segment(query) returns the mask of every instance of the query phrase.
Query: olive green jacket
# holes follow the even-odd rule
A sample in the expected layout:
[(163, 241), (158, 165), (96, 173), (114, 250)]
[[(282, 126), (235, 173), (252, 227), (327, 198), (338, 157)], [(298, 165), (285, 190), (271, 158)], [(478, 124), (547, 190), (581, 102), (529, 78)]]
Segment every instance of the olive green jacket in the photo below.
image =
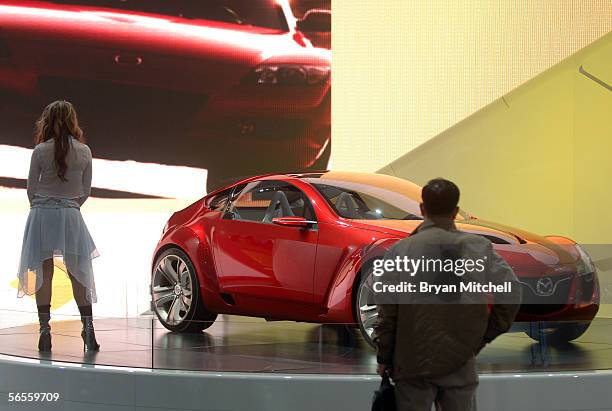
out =
[(499, 284), (510, 282), (514, 291), (510, 297), (505, 296), (502, 304), (493, 302), (489, 311), (486, 297), (473, 303), (422, 304), (414, 303), (378, 304), (378, 319), (375, 328), (374, 340), (377, 345), (377, 361), (392, 366), (393, 379), (408, 379), (443, 376), (457, 370), (481, 350), (484, 345), (509, 329), (518, 311), (520, 300), (520, 284), (509, 265), (493, 250), (491, 242), (482, 236), (458, 231), (452, 220), (426, 220), (412, 235), (398, 242), (386, 253), (385, 258), (393, 259), (397, 256), (419, 259), (426, 253), (427, 247), (436, 244), (455, 244), (466, 250), (468, 255), (485, 257), (486, 265), (478, 280), (482, 282), (488, 281)]

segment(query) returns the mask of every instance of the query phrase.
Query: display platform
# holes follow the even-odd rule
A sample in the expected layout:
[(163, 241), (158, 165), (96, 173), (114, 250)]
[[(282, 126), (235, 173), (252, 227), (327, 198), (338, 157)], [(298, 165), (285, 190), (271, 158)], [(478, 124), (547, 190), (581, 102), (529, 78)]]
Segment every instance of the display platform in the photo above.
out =
[[(230, 372), (278, 372), (366, 375), (375, 373), (376, 363), (374, 350), (367, 345), (357, 330), (341, 325), (322, 325), (280, 321), (272, 322), (248, 317), (220, 316), (213, 326), (201, 334), (183, 334), (167, 332), (154, 317), (145, 316), (135, 319), (99, 319), (95, 321), (96, 333), (103, 350), (94, 355), (84, 355), (82, 351), (81, 324), (79, 320), (58, 321), (52, 322), (53, 352), (49, 355), (42, 355), (37, 351), (38, 325), (34, 324), (0, 329), (0, 353), (36, 359), (128, 367), (199, 371)], [(597, 318), (586, 333), (573, 343), (557, 347), (549, 345), (545, 347), (522, 333), (507, 333), (483, 350), (478, 359), (479, 373), (513, 373), (543, 371), (547, 372), (604, 370), (612, 369), (612, 319)]]
[[(341, 325), (319, 325), (288, 322), (269, 322), (253, 318), (221, 316), (214, 325), (202, 334), (179, 334), (167, 332), (153, 317), (145, 316), (135, 319), (96, 319), (96, 331), (102, 350), (96, 354), (83, 354), (79, 320), (52, 321), (53, 354), (40, 355), (37, 350), (37, 325), (32, 324), (0, 329), (0, 383), (1, 409), (41, 409), (40, 404), (8, 403), (8, 392), (60, 392), (60, 402), (46, 404), (44, 409), (81, 409), (86, 404), (94, 409), (251, 410), (323, 410), (368, 409), (371, 396), (379, 381), (374, 372), (376, 364), (374, 351), (364, 342), (357, 331)], [(545, 346), (520, 333), (505, 334), (484, 350), (477, 358), (481, 384), (478, 392), (479, 410), (561, 410), (612, 409), (612, 398), (607, 390), (612, 380), (612, 352), (612, 319), (595, 319), (588, 332), (575, 342), (561, 347)]]

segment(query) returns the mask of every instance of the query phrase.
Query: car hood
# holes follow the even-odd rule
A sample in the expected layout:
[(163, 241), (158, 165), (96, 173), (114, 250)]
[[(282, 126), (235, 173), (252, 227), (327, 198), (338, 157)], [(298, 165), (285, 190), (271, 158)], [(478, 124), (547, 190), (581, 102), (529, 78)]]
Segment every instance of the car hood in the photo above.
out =
[[(518, 274), (525, 275), (560, 274), (568, 270), (573, 270), (578, 259), (578, 254), (573, 243), (560, 244), (549, 238), (516, 228), (480, 219), (456, 220), (456, 225), (459, 230), (483, 236), (492, 241), (494, 249), (513, 267)], [(353, 220), (354, 227), (382, 232), (400, 237), (408, 236), (423, 222), (412, 220)]]

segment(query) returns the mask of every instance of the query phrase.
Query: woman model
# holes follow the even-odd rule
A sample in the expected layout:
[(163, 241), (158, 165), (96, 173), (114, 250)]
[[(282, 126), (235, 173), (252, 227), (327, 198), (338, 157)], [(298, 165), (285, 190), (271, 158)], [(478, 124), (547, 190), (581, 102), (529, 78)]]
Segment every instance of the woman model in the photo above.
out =
[(54, 267), (53, 256), (62, 256), (72, 284), (73, 294), (79, 309), (83, 326), (82, 336), (84, 344), (84, 351), (98, 351), (100, 347), (95, 338), (92, 314), (92, 305), (96, 300), (92, 263), (92, 259), (99, 255), (80, 212), (80, 207), (90, 195), (92, 172), (92, 156), (89, 147), (83, 143), (83, 133), (78, 124), (76, 111), (70, 102), (56, 101), (46, 107), (36, 124), (35, 140), (36, 144), (32, 154), (27, 186), (27, 192), (31, 207), (25, 229), (18, 275), (19, 281), (19, 297), (35, 293), (40, 327), (38, 350), (44, 352), (51, 352), (50, 313), (52, 282)]

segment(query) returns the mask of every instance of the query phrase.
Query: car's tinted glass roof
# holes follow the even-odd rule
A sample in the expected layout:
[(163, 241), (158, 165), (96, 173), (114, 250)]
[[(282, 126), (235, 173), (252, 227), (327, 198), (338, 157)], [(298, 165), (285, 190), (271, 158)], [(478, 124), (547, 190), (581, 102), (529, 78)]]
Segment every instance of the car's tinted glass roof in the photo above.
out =
[(400, 193), (408, 197), (420, 202), (421, 198), (421, 187), (409, 181), (388, 175), (373, 173), (345, 172), (343, 171), (327, 171), (323, 172), (296, 174), (294, 176), (313, 183), (317, 182), (325, 184), (325, 180), (332, 181), (340, 181), (350, 183), (364, 184), (373, 186)]
[[(372, 195), (387, 202), (388, 204), (393, 205), (405, 212), (415, 216), (420, 216), (419, 205), (421, 201), (421, 192), (422, 188), (418, 185), (406, 180), (396, 177), (382, 174), (336, 171), (318, 172), (294, 174), (290, 176), (302, 179), (311, 184), (321, 192), (326, 197), (330, 195), (322, 190), (323, 186), (333, 187), (335, 186), (341, 189), (354, 191)], [(459, 212), (458, 219), (464, 219), (468, 217), (463, 211)], [(327, 198), (328, 202), (331, 200)]]

